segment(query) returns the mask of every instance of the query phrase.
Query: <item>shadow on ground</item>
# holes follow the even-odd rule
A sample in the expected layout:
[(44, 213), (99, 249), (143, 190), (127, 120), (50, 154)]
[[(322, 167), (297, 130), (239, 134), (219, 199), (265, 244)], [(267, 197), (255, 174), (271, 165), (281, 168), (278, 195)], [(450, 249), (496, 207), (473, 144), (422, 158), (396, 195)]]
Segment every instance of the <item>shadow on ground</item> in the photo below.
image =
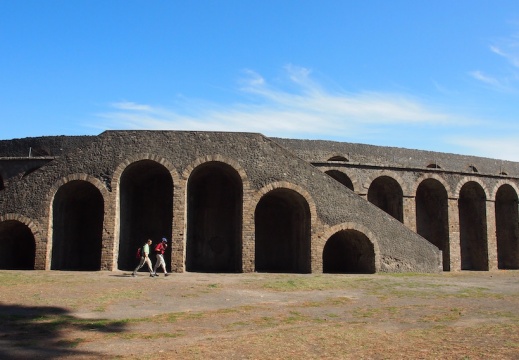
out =
[(74, 338), (71, 334), (83, 331), (106, 333), (119, 333), (125, 331), (126, 326), (125, 322), (100, 319), (80, 319), (73, 316), (65, 309), (57, 307), (27, 307), (15, 305), (0, 305), (0, 359), (53, 359), (67, 356), (80, 355), (94, 357), (95, 353), (79, 351), (74, 348), (82, 341), (81, 337)]

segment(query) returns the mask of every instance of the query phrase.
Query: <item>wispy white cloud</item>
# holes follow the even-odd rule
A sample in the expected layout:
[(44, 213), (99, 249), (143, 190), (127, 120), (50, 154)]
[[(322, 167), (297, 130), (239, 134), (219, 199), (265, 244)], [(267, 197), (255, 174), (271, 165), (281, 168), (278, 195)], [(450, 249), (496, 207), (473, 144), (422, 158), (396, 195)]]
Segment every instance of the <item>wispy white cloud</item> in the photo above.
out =
[(473, 78), (498, 91), (515, 91), (519, 80), (519, 76), (518, 72), (519, 66), (519, 33), (515, 33), (508, 37), (495, 40), (489, 47), (490, 52), (505, 60), (512, 68), (500, 64), (498, 70), (488, 70), (500, 75), (488, 75), (481, 70), (473, 71), (469, 73)]
[(239, 90), (249, 101), (224, 105), (189, 99), (181, 99), (181, 105), (168, 107), (137, 103), (128, 101), (113, 103), (108, 111), (97, 115), (102, 119), (97, 125), (102, 128), (119, 129), (205, 130), (259, 132), (269, 136), (277, 136), (319, 138), (355, 137), (362, 138), (383, 130), (398, 134), (398, 127), (449, 126), (461, 126), (475, 122), (437, 109), (410, 95), (369, 91), (358, 93), (351, 93), (327, 90), (312, 78), (311, 70), (291, 65), (286, 67), (286, 87), (277, 87), (272, 85), (261, 75), (251, 70), (246, 71)]
[(519, 35), (514, 35), (508, 39), (504, 40), (501, 45), (494, 45), (490, 46), (490, 50), (494, 53), (506, 59), (509, 63), (515, 67), (519, 68)]
[(503, 84), (496, 78), (485, 74), (481, 71), (474, 71), (470, 72), (470, 74), (473, 78), (486, 84), (489, 85), (500, 88), (504, 88)]
[(457, 137), (451, 137), (445, 141), (447, 141), (458, 146), (464, 147), (471, 155), (514, 161), (519, 161), (519, 145), (516, 137), (508, 136), (509, 135), (501, 137), (467, 137), (463, 136)]

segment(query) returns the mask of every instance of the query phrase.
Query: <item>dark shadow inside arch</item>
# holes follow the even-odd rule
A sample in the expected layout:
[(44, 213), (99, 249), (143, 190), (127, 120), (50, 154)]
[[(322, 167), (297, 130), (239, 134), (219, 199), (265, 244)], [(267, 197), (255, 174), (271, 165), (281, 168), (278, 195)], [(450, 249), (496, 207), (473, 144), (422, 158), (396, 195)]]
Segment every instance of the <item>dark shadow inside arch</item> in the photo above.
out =
[(101, 262), (102, 236), (104, 209), (104, 202), (100, 191), (93, 185), (86, 181), (75, 180), (71, 181), (60, 187), (55, 196), (53, 204), (53, 230), (51, 270), (84, 270), (89, 271), (100, 270)]
[(448, 215), (448, 199), (447, 192), (443, 185), (438, 181), (434, 179), (426, 179), (418, 187), (415, 200), (416, 202), (416, 221), (418, 234), (426, 239), (442, 251), (443, 261), (443, 271), (450, 271), (450, 257), (449, 238)]
[(497, 245), (498, 255), (498, 269), (519, 269), (519, 226), (518, 203), (518, 195), (512, 186), (508, 185), (502, 185), (497, 192), (495, 202), (496, 224)]
[(348, 162), (349, 161), (346, 157), (342, 156), (334, 156), (328, 159), (328, 161), (344, 162)]
[(325, 172), (328, 175), (340, 183), (348, 188), (353, 191), (354, 189), (353, 184), (349, 177), (344, 173), (340, 171), (336, 170), (330, 170)]
[(3, 179), (1, 175), (0, 176), (0, 191), (4, 189), (5, 188)]
[(458, 204), (459, 209), (460, 233), (461, 270), (482, 270), (484, 271), (489, 269), (488, 262), (487, 228), (486, 209), (486, 197), (483, 189), (477, 182), (468, 182), (461, 188)]
[(372, 243), (366, 235), (356, 230), (341, 230), (328, 239), (323, 251), (323, 273), (376, 273), (374, 247)]
[[(167, 270), (171, 272), (171, 242), (173, 211), (173, 181), (170, 173), (163, 165), (151, 160), (143, 160), (130, 164), (121, 175), (119, 197), (120, 203), (120, 227), (118, 261), (118, 270), (132, 270), (137, 266), (136, 250), (143, 245), (147, 239), (151, 239), (153, 243), (149, 251), (153, 254), (153, 248), (160, 242), (162, 237), (168, 238), (168, 248), (164, 256)], [(155, 264), (155, 255), (149, 254), (153, 264)], [(143, 266), (142, 271), (148, 270)]]
[(403, 223), (403, 192), (397, 181), (388, 176), (380, 176), (372, 182), (368, 190), (368, 201), (375, 205), (399, 221)]
[(264, 195), (259, 202), (255, 211), (255, 271), (262, 272), (309, 273), (311, 269), (310, 260), (310, 242), (311, 238), (310, 229), (311, 223), (309, 206), (305, 198), (293, 190), (287, 189), (275, 189)]
[(237, 171), (226, 163), (212, 161), (201, 165), (194, 169), (188, 181), (186, 267), (186, 271), (195, 272), (242, 272), (241, 240), (242, 226), (242, 210), (243, 188), (241, 178)]
[(21, 222), (14, 220), (7, 220), (0, 223), (0, 269), (9, 270), (33, 270), (35, 263), (35, 239), (29, 227)]

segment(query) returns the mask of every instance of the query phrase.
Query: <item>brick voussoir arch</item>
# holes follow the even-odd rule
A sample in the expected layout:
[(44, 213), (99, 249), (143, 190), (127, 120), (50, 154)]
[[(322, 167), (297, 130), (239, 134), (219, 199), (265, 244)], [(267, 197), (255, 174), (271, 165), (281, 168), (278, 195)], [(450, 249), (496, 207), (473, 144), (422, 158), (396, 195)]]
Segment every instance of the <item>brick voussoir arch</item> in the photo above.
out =
[(182, 178), (187, 181), (194, 169), (203, 164), (211, 162), (219, 162), (228, 165), (234, 169), (239, 175), (242, 181), (242, 185), (244, 189), (244, 191), (250, 189), (250, 185), (247, 174), (238, 161), (231, 158), (228, 158), (219, 154), (213, 154), (197, 158), (190, 164), (185, 168), (182, 174)]
[(365, 189), (369, 189), (374, 180), (375, 180), (380, 177), (386, 176), (391, 178), (395, 180), (399, 185), (402, 190), (403, 194), (403, 196), (409, 196), (410, 193), (409, 184), (406, 183), (397, 172), (389, 170), (383, 170), (374, 173), (369, 176), (366, 180), (366, 182), (364, 186)]
[(495, 201), (496, 195), (500, 188), (504, 185), (510, 185), (515, 191), (517, 196), (518, 194), (519, 196), (519, 189), (516, 184), (510, 181), (503, 179), (501, 179), (495, 184), (490, 193), (489, 201), (490, 200)]
[(455, 190), (454, 195), (455, 198), (459, 198), (460, 193), (463, 186), (468, 183), (471, 182), (475, 182), (479, 184), (482, 188), (485, 194), (486, 200), (490, 200), (489, 191), (486, 185), (482, 180), (477, 177), (471, 176), (466, 176), (461, 179), (460, 180), (457, 185)]
[(39, 241), (40, 239), (41, 230), (41, 226), (35, 221), (23, 215), (18, 214), (14, 213), (6, 213), (8, 214), (0, 215), (0, 223), (6, 221), (17, 221), (27, 226), (31, 231), (36, 241)]
[(435, 174), (427, 173), (422, 175), (412, 184), (411, 193), (412, 194), (416, 195), (418, 188), (422, 183), (424, 181), (429, 179), (433, 179), (436, 180), (442, 184), (447, 193), (448, 198), (451, 198), (453, 196), (451, 187), (449, 185), (441, 175)]
[[(46, 260), (45, 256), (46, 252), (46, 246), (42, 239), (42, 235), (41, 226), (38, 222), (23, 215), (14, 213), (8, 213), (0, 216), (0, 223), (7, 221), (17, 221), (27, 226), (31, 232), (34, 238), (35, 244), (36, 259), (34, 259), (34, 269), (41, 270), (45, 269), (45, 264)], [(42, 256), (38, 256), (39, 253)]]
[(345, 222), (329, 227), (321, 233), (318, 237), (323, 240), (319, 244), (319, 249), (322, 256), (326, 242), (335, 234), (341, 231), (346, 230), (354, 230), (359, 232), (365, 235), (373, 245), (375, 258), (375, 272), (378, 272), (380, 268), (380, 251), (377, 238), (368, 228), (360, 224), (355, 223), (351, 222)]
[[(180, 203), (183, 196), (184, 182), (175, 166), (168, 160), (164, 157), (148, 153), (140, 153), (128, 157), (121, 162), (115, 169), (113, 174), (111, 183), (113, 200), (112, 216), (114, 220), (113, 227), (113, 237), (114, 247), (111, 260), (113, 268), (117, 268), (117, 259), (119, 251), (119, 233), (120, 197), (119, 192), (121, 177), (125, 170), (131, 165), (140, 161), (149, 160), (161, 165), (168, 171), (172, 179), (173, 185), (173, 218), (177, 218), (179, 222), (183, 222), (182, 213), (175, 212), (176, 205), (174, 204)], [(175, 226), (173, 223), (172, 246), (172, 250), (175, 245)]]
[(335, 170), (333, 171), (338, 171), (344, 174), (349, 178), (352, 183), (353, 187), (353, 191), (356, 192), (360, 191), (359, 183), (357, 177), (352, 174), (344, 168), (335, 166), (328, 166), (319, 168), (325, 173), (328, 171)]
[(312, 229), (314, 225), (317, 220), (317, 208), (315, 203), (312, 197), (308, 191), (298, 185), (285, 181), (279, 181), (268, 184), (262, 188), (257, 191), (253, 197), (251, 203), (254, 204), (253, 208), (255, 209), (262, 197), (271, 191), (277, 189), (289, 189), (294, 191), (303, 197), (306, 201), (309, 207), (311, 218)]
[(73, 181), (84, 181), (89, 183), (96, 187), (99, 190), (102, 197), (106, 213), (106, 205), (110, 198), (110, 193), (105, 184), (97, 178), (91, 175), (83, 173), (74, 173), (66, 176), (55, 182), (51, 187), (47, 195), (46, 202), (47, 205), (44, 209), (48, 224), (47, 231), (47, 238), (45, 262), (46, 262), (45, 268), (49, 270), (50, 263), (49, 263), (51, 256), (52, 243), (53, 233), (52, 235), (53, 228), (52, 224), (53, 220), (53, 203), (55, 195), (62, 186)]
[(116, 167), (113, 174), (112, 181), (112, 189), (117, 189), (120, 182), (121, 176), (128, 166), (139, 161), (146, 160), (150, 160), (158, 163), (165, 167), (169, 172), (172, 177), (174, 187), (181, 183), (181, 178), (177, 170), (170, 161), (160, 156), (155, 155), (147, 153), (142, 154), (138, 154), (127, 158)]
[[(51, 209), (53, 200), (55, 195), (61, 187), (69, 182), (74, 181), (84, 181), (88, 182), (97, 188), (100, 192), (103, 197), (105, 203), (109, 200), (109, 191), (106, 186), (102, 181), (95, 177), (84, 173), (74, 173), (66, 176), (55, 182), (51, 187), (46, 197), (46, 202), (48, 205), (45, 209), (45, 216), (50, 217)], [(48, 220), (52, 222), (52, 219)]]

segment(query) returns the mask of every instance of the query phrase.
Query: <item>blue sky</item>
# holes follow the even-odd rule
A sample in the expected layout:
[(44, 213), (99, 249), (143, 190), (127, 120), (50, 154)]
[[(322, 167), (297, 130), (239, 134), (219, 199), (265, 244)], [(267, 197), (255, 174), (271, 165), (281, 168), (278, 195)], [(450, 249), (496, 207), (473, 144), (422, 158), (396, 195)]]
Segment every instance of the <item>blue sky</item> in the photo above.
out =
[(110, 129), (212, 130), (258, 132), (271, 136), (307, 139), (323, 139), (466, 154), (519, 161), (519, 2), (515, 0), (391, 0), (341, 1), (245, 0), (182, 1), (142, 0), (0, 0), (0, 139), (50, 135), (94, 135)]

